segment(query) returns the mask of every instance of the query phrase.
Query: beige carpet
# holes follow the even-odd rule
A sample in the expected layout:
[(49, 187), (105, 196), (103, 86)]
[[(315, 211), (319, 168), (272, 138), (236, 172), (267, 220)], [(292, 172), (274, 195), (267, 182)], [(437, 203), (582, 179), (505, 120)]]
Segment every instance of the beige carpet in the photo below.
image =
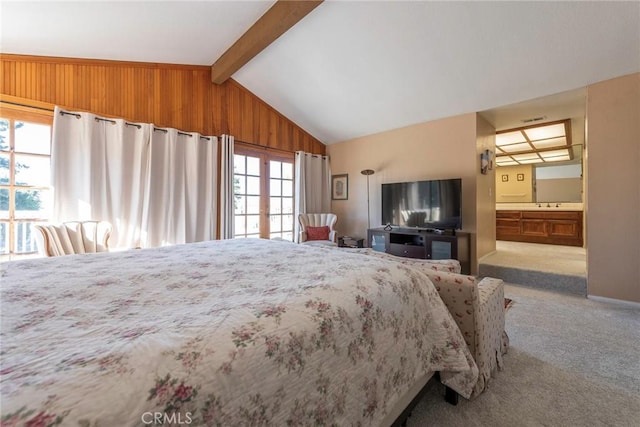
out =
[(483, 257), (480, 261), (481, 264), (522, 269), (577, 276), (586, 276), (586, 248), (577, 247), (502, 241), (496, 241), (496, 252)]
[(469, 427), (474, 426), (492, 427), (507, 426), (522, 427), (526, 426), (591, 427), (602, 426), (637, 427), (640, 410), (640, 399), (637, 395), (610, 385), (588, 380), (580, 375), (563, 370), (517, 349), (513, 349), (508, 358), (505, 370), (497, 375), (490, 389), (471, 402), (462, 399), (456, 407), (443, 402), (442, 390), (434, 388), (418, 405), (407, 423), (408, 427), (415, 426)]
[(443, 402), (442, 388), (434, 386), (416, 407), (408, 421), (408, 426), (441, 426), (445, 427), (492, 426), (556, 426), (560, 427), (607, 426), (639, 426), (640, 415), (640, 309), (611, 305), (586, 299), (582, 297), (507, 285), (504, 296), (515, 301), (506, 314), (507, 330), (511, 340), (511, 348), (505, 359), (505, 369), (495, 375), (486, 391), (473, 401), (462, 399), (456, 407)]
[(506, 282), (529, 286), (533, 288), (550, 290), (583, 296), (587, 296), (586, 259), (586, 252), (584, 248), (564, 246), (502, 241), (496, 241), (497, 251), (482, 258), (479, 262), (478, 275), (500, 278)]

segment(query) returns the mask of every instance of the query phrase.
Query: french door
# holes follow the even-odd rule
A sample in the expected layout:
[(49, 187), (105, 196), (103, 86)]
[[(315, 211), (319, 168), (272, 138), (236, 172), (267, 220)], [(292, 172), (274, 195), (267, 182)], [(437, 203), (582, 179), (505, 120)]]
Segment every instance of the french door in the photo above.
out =
[(236, 143), (234, 151), (234, 238), (264, 238), (268, 239), (279, 238), (287, 240), (293, 240), (294, 221), (293, 214), (293, 183), (294, 159), (293, 154), (283, 153), (278, 153), (250, 148)]

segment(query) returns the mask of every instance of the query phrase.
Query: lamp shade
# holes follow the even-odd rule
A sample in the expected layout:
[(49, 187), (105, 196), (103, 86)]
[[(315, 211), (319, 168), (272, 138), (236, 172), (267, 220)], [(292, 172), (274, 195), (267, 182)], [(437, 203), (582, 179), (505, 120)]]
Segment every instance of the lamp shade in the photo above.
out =
[(367, 175), (372, 175), (376, 172), (374, 170), (370, 169), (366, 169), (361, 171), (361, 174), (369, 176)]

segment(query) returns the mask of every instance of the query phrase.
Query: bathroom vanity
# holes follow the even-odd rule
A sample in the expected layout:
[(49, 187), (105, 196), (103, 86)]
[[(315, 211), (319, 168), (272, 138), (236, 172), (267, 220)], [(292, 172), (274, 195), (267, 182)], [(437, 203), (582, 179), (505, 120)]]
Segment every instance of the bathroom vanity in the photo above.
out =
[(583, 246), (583, 218), (582, 203), (524, 203), (518, 204), (511, 203), (507, 204), (496, 204), (496, 239), (501, 240), (574, 246)]

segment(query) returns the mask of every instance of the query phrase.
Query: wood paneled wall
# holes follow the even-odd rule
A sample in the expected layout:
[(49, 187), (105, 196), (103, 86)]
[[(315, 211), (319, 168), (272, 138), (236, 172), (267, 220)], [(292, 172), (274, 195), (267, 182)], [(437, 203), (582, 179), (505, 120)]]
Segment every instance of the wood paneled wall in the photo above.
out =
[(58, 105), (68, 109), (83, 110), (106, 116), (119, 117), (131, 121), (153, 123), (159, 126), (211, 135), (231, 134), (240, 141), (286, 151), (302, 151), (325, 155), (325, 145), (306, 132), (231, 78), (221, 86), (211, 83), (211, 67), (46, 57), (0, 54), (0, 93)]

